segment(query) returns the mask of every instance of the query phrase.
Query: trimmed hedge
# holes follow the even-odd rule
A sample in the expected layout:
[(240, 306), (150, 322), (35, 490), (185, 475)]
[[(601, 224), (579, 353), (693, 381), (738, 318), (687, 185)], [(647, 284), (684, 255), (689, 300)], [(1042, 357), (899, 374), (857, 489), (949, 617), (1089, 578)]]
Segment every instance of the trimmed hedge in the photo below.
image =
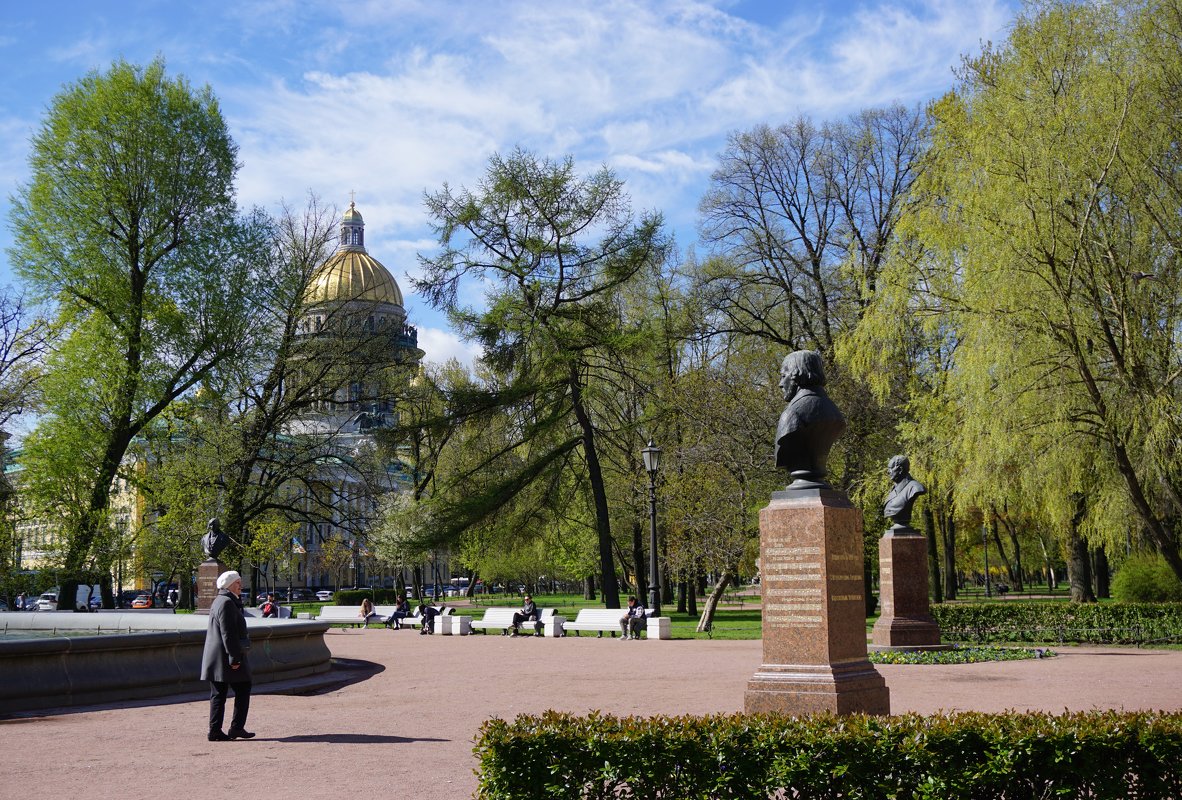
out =
[(540, 716), (520, 716), (512, 723), (492, 718), (481, 727), (474, 750), (480, 761), (478, 798), (489, 800), (664, 798), (671, 800), (750, 798), (1026, 798), (1061, 796), (1107, 799), (1182, 797), (1182, 714), (1095, 712), (1059, 715), (958, 713), (953, 715), (878, 717), (817, 715), (799, 718), (776, 715), (622, 718), (594, 714), (582, 717), (550, 711)]
[(983, 642), (1043, 642), (1113, 644), (1182, 641), (1182, 603), (1128, 603), (1085, 604), (1061, 602), (997, 602), (984, 604), (932, 604), (931, 611), (945, 641)]
[(1050, 658), (1056, 655), (1052, 650), (1041, 648), (1023, 648), (988, 646), (954, 646), (950, 649), (932, 650), (893, 650), (873, 651), (868, 654), (869, 659), (873, 664), (942, 665)]

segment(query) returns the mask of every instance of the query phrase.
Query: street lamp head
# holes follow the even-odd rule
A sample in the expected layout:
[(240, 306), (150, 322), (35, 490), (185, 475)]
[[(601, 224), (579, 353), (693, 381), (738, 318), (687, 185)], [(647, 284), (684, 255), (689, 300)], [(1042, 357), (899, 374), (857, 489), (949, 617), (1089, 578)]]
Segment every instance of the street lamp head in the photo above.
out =
[(659, 469), (661, 453), (661, 449), (655, 446), (652, 440), (650, 439), (647, 446), (641, 450), (645, 470), (653, 481)]

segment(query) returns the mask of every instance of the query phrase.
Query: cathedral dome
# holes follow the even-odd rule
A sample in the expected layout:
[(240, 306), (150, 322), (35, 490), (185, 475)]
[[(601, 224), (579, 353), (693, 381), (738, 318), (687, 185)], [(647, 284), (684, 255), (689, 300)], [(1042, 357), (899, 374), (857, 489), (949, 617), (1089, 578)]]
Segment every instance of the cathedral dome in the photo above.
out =
[(403, 306), (403, 295), (393, 276), (380, 262), (369, 255), (364, 246), (364, 221), (352, 202), (342, 218), (339, 246), (337, 250), (314, 274), (305, 295), (305, 302), (310, 305), (355, 301), (377, 302)]

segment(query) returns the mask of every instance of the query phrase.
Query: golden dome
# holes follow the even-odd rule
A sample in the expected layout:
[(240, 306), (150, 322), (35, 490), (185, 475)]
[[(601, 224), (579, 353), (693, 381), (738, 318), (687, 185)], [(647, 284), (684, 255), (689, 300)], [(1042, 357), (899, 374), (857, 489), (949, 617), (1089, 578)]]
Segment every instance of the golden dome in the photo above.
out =
[(403, 307), (403, 295), (391, 273), (379, 262), (362, 249), (352, 247), (340, 249), (317, 270), (311, 281), (305, 297), (305, 302), (310, 305), (348, 301), (365, 301), (388, 303)]
[(339, 248), (314, 274), (305, 295), (305, 304), (312, 305), (353, 301), (362, 301), (386, 303), (403, 306), (403, 296), (393, 276), (382, 264), (368, 254), (364, 246), (364, 220), (352, 201), (342, 218)]

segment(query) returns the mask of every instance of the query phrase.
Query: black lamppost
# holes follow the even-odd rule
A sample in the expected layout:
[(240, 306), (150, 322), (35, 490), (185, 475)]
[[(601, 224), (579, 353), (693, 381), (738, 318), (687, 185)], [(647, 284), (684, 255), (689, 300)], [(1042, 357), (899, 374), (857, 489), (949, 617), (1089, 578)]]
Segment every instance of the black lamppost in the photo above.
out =
[(655, 482), (660, 463), (661, 449), (650, 439), (648, 446), (642, 449), (642, 456), (645, 469), (649, 477), (650, 513), (649, 605), (654, 617), (660, 617), (660, 583), (658, 575), (658, 555)]
[(989, 569), (987, 531), (987, 527), (984, 523), (982, 526), (982, 540), (984, 551), (985, 585), (985, 591), (987, 599), (991, 597), (991, 587)]

